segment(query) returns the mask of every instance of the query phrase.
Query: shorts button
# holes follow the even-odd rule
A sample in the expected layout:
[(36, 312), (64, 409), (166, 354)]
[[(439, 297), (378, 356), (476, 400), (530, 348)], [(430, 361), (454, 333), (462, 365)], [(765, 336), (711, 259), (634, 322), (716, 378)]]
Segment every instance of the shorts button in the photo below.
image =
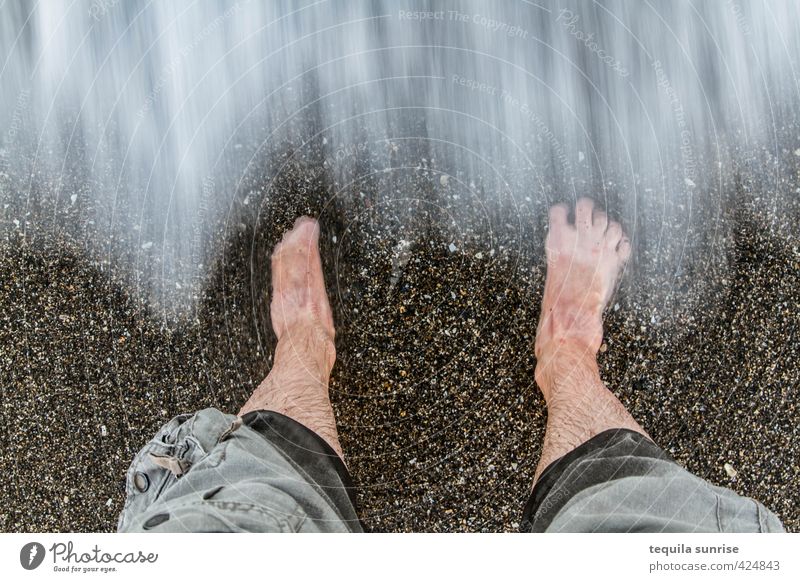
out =
[(159, 513), (149, 518), (143, 525), (144, 529), (150, 529), (159, 525), (169, 520), (169, 513)]
[(133, 482), (135, 487), (138, 491), (142, 493), (148, 490), (150, 482), (149, 478), (146, 473), (139, 471), (134, 474)]

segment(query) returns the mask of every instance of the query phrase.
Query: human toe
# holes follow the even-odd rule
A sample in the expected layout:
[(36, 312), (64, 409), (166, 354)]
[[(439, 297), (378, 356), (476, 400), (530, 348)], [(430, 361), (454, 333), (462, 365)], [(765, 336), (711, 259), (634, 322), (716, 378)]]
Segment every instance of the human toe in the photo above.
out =
[(616, 248), (623, 236), (623, 230), (620, 224), (615, 221), (613, 221), (608, 224), (605, 234), (606, 243), (609, 248)]

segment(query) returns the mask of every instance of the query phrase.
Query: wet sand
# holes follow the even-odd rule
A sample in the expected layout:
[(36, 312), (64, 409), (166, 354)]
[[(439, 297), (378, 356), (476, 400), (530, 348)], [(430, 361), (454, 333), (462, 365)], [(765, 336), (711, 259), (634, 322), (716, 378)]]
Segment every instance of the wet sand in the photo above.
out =
[[(537, 198), (514, 209), (475, 209), (453, 198), (457, 185), (432, 172), (411, 172), (397, 184), (352, 185), (331, 201), (329, 184), (303, 185), (303, 166), (285, 171), (269, 198), (238, 205), (210, 232), (210, 244), (218, 250), (199, 299), (188, 317), (167, 318), (132, 292), (138, 257), (102, 253), (87, 243), (94, 235), (84, 202), (54, 208), (45, 194), (21, 201), (8, 177), (1, 179), (3, 236), (0, 249), (0, 352), (3, 446), (0, 465), (7, 482), (0, 495), (2, 531), (113, 531), (124, 500), (122, 482), (131, 457), (169, 417), (212, 405), (234, 413), (269, 370), (275, 340), (269, 327), (269, 251), (299, 213), (320, 216), (322, 254), (337, 327), (337, 362), (330, 387), (342, 443), (356, 484), (363, 522), (374, 531), (516, 531), (542, 445), (547, 411), (534, 383), (533, 341), (544, 277), (543, 248), (546, 202)], [(710, 481), (764, 501), (792, 531), (800, 531), (798, 421), (800, 258), (797, 227), (800, 205), (791, 185), (762, 195), (746, 183), (730, 181), (720, 205), (696, 211), (688, 227), (690, 243), (677, 268), (665, 273), (639, 249), (608, 311), (600, 364), (603, 378), (655, 440), (687, 468)], [(414, 196), (379, 197), (382, 188), (397, 188)], [(665, 225), (643, 223), (637, 233), (664, 232)]]

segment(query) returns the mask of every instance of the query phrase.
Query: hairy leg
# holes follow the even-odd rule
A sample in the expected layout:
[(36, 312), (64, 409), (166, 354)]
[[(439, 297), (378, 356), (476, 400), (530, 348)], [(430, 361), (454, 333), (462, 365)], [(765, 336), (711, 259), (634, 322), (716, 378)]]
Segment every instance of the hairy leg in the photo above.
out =
[(343, 457), (329, 396), (329, 376), (335, 360), (334, 331), (332, 315), (326, 292), (318, 247), (319, 227), (316, 221), (308, 217), (300, 217), (274, 250), (272, 257), (272, 284), (271, 321), (278, 340), (272, 369), (240, 411), (239, 415), (258, 410), (269, 410), (281, 413), (299, 422), (323, 438), (339, 455)]
[(576, 203), (574, 225), (568, 222), (568, 209), (564, 204), (551, 207), (546, 249), (548, 268), (535, 346), (537, 361), (535, 376), (548, 406), (548, 419), (542, 454), (535, 475), (534, 483), (547, 466), (594, 436), (608, 429), (625, 428), (647, 435), (619, 401), (606, 387), (600, 377), (596, 356), (602, 341), (602, 314), (625, 262), (630, 254), (630, 243), (617, 222), (610, 222), (605, 212), (595, 210), (592, 200), (584, 198)]

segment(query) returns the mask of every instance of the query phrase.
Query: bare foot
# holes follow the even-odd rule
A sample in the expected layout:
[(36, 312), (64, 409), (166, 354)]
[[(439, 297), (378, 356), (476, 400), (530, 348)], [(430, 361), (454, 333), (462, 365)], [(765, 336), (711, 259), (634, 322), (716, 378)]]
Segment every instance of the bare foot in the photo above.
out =
[(568, 223), (568, 207), (562, 203), (551, 208), (548, 235), (546, 241), (547, 273), (541, 313), (535, 345), (537, 358), (544, 357), (566, 343), (580, 345), (594, 356), (602, 343), (602, 313), (610, 298), (622, 267), (630, 255), (631, 246), (619, 223), (610, 221), (605, 212), (595, 209), (593, 201), (583, 197), (576, 203), (575, 225)]
[(337, 453), (342, 456), (335, 420), (329, 397), (329, 376), (335, 361), (334, 330), (332, 314), (325, 288), (320, 255), (318, 250), (319, 228), (317, 221), (308, 217), (300, 217), (275, 248), (272, 257), (272, 287), (271, 318), (274, 331), (278, 338), (272, 370), (239, 412), (240, 416), (252, 411), (267, 410), (279, 412), (301, 423), (326, 440)]
[(289, 330), (299, 327), (310, 326), (332, 342), (335, 335), (332, 313), (326, 292), (320, 256), (318, 249), (319, 227), (317, 221), (304, 215), (296, 220), (293, 228), (285, 233), (281, 241), (275, 248), (272, 255), (272, 279), (273, 295), (271, 305), (271, 318), (273, 329), (279, 341)]
[(550, 212), (550, 228), (546, 242), (548, 270), (535, 346), (537, 360), (535, 378), (547, 403), (548, 411), (547, 430), (534, 481), (553, 462), (589, 439), (608, 429), (627, 429), (647, 435), (643, 428), (634, 420), (621, 403), (605, 386), (600, 377), (596, 356), (602, 340), (602, 312), (610, 298), (623, 265), (630, 255), (631, 245), (618, 223), (609, 221), (606, 213), (594, 209), (592, 200), (584, 198), (577, 202), (575, 224), (567, 223), (568, 210), (565, 205), (554, 206)]

